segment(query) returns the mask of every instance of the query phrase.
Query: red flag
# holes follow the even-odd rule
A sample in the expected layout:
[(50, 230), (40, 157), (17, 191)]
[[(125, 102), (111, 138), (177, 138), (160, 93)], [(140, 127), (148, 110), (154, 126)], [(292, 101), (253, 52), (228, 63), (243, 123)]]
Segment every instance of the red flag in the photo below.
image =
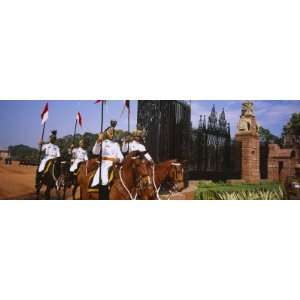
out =
[(48, 119), (48, 103), (46, 103), (43, 110), (41, 114), (41, 124), (43, 125)]
[(79, 111), (76, 116), (76, 119), (81, 127), (82, 127), (82, 117)]
[(96, 100), (94, 104), (97, 104), (103, 102), (105, 105), (106, 101), (107, 100)]

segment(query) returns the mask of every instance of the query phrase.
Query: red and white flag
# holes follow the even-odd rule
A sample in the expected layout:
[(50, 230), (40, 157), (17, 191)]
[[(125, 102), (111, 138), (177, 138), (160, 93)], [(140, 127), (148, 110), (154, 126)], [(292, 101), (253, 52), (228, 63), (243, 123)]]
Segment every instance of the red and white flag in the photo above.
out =
[(76, 116), (76, 119), (81, 127), (82, 127), (82, 117), (79, 111)]
[(127, 108), (130, 113), (130, 100), (125, 100), (125, 107), (127, 107)]
[(120, 115), (120, 119), (123, 115), (126, 107), (128, 110), (128, 114), (130, 114), (130, 100), (123, 100), (124, 102), (124, 106)]
[(43, 110), (41, 114), (41, 124), (44, 125), (44, 124), (48, 119), (48, 103), (46, 103)]
[(103, 102), (105, 105), (106, 101), (107, 100), (96, 100), (94, 104), (97, 104)]

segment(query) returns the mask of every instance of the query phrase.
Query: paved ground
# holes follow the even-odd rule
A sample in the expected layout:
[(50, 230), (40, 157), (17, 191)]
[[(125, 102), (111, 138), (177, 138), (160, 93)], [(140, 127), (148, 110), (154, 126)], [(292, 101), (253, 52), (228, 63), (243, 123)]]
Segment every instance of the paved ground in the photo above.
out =
[[(190, 181), (188, 187), (179, 193), (173, 194), (170, 199), (171, 200), (192, 200), (194, 199), (194, 195), (197, 185), (197, 181)], [(166, 199), (169, 197), (165, 196), (161, 196), (161, 199)]]

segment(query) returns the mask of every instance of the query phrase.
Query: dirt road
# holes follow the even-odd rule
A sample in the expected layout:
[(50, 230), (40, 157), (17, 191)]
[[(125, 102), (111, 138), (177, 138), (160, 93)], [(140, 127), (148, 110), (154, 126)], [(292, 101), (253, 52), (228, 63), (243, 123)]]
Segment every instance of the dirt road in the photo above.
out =
[(17, 162), (13, 162), (12, 165), (5, 165), (3, 161), (0, 161), (0, 199), (9, 199), (18, 198), (35, 192), (34, 188), (36, 167), (30, 166), (22, 166)]
[[(13, 162), (13, 165), (5, 165), (3, 161), (0, 161), (0, 199), (18, 199), (22, 200), (31, 199), (35, 199), (35, 191), (34, 187), (35, 183), (35, 177), (36, 167), (32, 166), (25, 166), (21, 165), (17, 162)], [(179, 193), (171, 195), (170, 200), (189, 200), (194, 199), (194, 191), (198, 182), (191, 181), (188, 188)], [(68, 191), (66, 199), (71, 199), (70, 195), (70, 191)], [(161, 196), (161, 199), (168, 199), (168, 196)], [(53, 191), (52, 199), (55, 199), (55, 192)], [(41, 195), (43, 198), (43, 188)], [(77, 193), (77, 197), (79, 197), (79, 193)]]

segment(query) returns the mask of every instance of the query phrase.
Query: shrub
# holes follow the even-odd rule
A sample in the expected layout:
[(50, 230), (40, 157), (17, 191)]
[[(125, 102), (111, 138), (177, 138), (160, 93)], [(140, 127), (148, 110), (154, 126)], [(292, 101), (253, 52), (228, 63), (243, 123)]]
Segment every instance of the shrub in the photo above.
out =
[(251, 199), (256, 200), (279, 200), (285, 198), (284, 191), (280, 184), (272, 182), (262, 182), (258, 184), (217, 184), (206, 186), (199, 184), (197, 190), (195, 194), (195, 199), (204, 200), (247, 200)]

